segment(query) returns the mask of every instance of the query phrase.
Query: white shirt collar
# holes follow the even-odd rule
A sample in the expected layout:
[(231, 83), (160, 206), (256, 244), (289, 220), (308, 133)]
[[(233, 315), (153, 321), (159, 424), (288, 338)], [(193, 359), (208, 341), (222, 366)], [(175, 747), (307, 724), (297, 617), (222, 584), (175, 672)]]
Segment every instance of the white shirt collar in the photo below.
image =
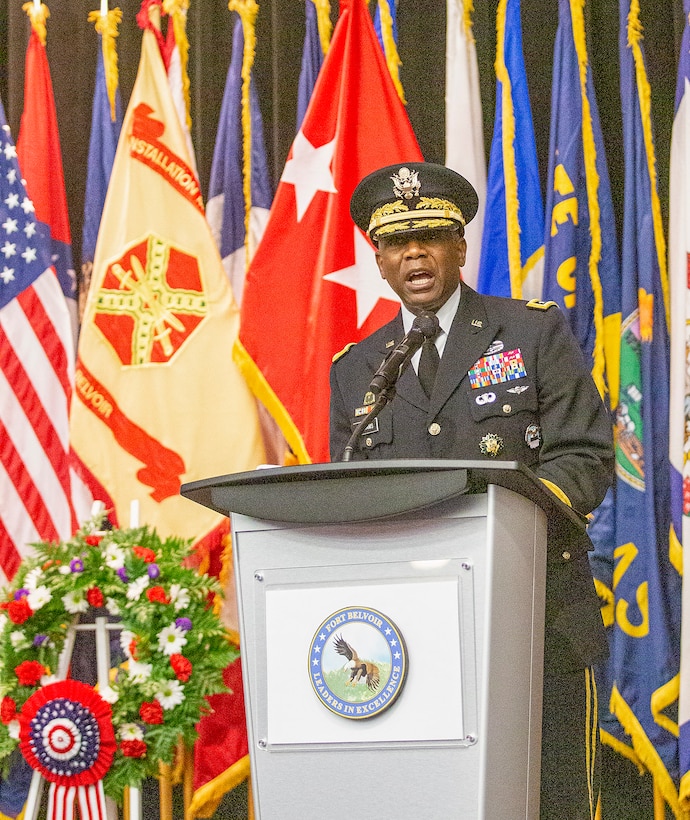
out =
[[(440, 326), (440, 330), (436, 338), (436, 345), (440, 356), (442, 356), (446, 340), (454, 318), (457, 312), (461, 295), (461, 288), (459, 284), (455, 291), (436, 313)], [(404, 331), (406, 335), (410, 330), (416, 316), (403, 305), (401, 305), (401, 312)], [(416, 360), (420, 356), (417, 352), (411, 361), (416, 368)]]

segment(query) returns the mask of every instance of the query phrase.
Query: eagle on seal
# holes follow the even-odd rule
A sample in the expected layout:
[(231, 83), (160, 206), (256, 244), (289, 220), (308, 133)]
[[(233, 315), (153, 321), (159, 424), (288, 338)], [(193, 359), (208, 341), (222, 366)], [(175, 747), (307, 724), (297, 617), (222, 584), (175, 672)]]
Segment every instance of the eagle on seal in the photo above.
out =
[(349, 680), (346, 685), (355, 685), (366, 678), (367, 687), (372, 691), (376, 691), (380, 682), (379, 669), (374, 663), (360, 659), (354, 649), (343, 639), (342, 635), (336, 635), (334, 638), (334, 645), (337, 653), (345, 657), (351, 670)]

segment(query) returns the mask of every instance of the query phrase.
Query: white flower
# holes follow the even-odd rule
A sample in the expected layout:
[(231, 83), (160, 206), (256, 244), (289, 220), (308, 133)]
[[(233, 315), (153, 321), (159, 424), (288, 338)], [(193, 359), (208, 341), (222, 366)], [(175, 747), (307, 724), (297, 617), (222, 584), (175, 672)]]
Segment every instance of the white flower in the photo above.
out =
[(148, 587), (150, 579), (146, 573), (128, 585), (126, 595), (128, 600), (134, 601), (139, 599), (143, 591)]
[(5, 627), (9, 621), (9, 619), (4, 613), (0, 612), (0, 632), (4, 630)]
[(131, 660), (129, 660), (128, 667), (128, 675), (133, 683), (143, 683), (151, 677), (152, 669), (152, 665)]
[(34, 612), (42, 607), (52, 599), (52, 594), (46, 585), (42, 585), (32, 589), (27, 597), (28, 604)]
[(104, 686), (100, 691), (100, 695), (107, 703), (112, 704), (116, 703), (119, 698), (119, 694), (116, 690), (109, 686)]
[(89, 605), (82, 590), (73, 590), (62, 597), (62, 602), (66, 610), (71, 614), (76, 614), (88, 611)]
[(131, 723), (126, 723), (119, 726), (118, 733), (122, 740), (143, 740), (144, 734), (142, 729), (137, 724)]
[(165, 710), (169, 710), (180, 704), (185, 699), (184, 688), (179, 680), (172, 680), (159, 683), (155, 696)]
[(46, 686), (53, 683), (57, 682), (59, 680), (55, 674), (51, 674), (49, 675), (45, 675), (41, 676), (40, 681), (41, 686)]
[(135, 636), (133, 632), (129, 630), (122, 630), (120, 634), (120, 646), (125, 655), (130, 659), (133, 657), (130, 651), (130, 645)]
[(72, 571), (69, 565), (64, 565), (64, 564), (60, 566), (58, 570), (60, 574), (67, 575), (71, 574)]
[(20, 735), (20, 724), (18, 720), (12, 720), (7, 726), (8, 731), (9, 735), (12, 739), (18, 740)]
[(27, 648), (30, 644), (29, 640), (23, 631), (19, 630), (16, 630), (10, 633), (10, 640), (12, 645), (14, 649), (18, 651)]
[(120, 608), (117, 602), (112, 598), (108, 597), (105, 604), (107, 611), (113, 616), (117, 616), (121, 614)]
[(43, 572), (40, 567), (36, 567), (29, 572), (28, 572), (24, 580), (23, 587), (31, 591), (35, 589), (38, 585), (39, 580), (43, 577)]
[(116, 545), (111, 543), (105, 548), (103, 555), (106, 565), (112, 569), (117, 570), (123, 567), (125, 562), (125, 551)]
[(188, 589), (185, 588), (178, 584), (172, 584), (170, 588), (170, 598), (176, 611), (187, 608), (190, 602), (190, 595)]
[(188, 642), (185, 636), (185, 632), (174, 624), (171, 625), (162, 629), (158, 637), (158, 647), (160, 651), (169, 656), (181, 652), (182, 647)]

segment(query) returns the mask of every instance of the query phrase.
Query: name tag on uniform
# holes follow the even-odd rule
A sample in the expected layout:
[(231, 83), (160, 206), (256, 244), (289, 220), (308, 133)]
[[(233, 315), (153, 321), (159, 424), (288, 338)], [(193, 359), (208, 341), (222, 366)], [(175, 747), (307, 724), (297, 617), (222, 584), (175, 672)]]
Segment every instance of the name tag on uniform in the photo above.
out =
[[(372, 433), (377, 433), (379, 430), (379, 421), (378, 416), (370, 423), (364, 427), (360, 433), (360, 435), (368, 435)], [(352, 425), (353, 429), (358, 422), (354, 422)]]

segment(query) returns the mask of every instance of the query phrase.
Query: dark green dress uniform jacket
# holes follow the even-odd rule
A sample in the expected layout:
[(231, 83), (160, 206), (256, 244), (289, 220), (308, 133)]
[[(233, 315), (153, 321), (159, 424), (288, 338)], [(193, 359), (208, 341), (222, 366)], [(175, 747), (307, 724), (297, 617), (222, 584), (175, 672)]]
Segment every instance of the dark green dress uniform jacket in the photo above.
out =
[[(480, 458), (520, 461), (563, 492), (575, 510), (586, 515), (601, 502), (613, 477), (612, 426), (578, 345), (561, 311), (555, 305), (545, 308), (517, 300), (480, 295), (463, 283), (460, 304), (445, 345), (432, 396), (427, 398), (412, 367), (408, 367), (397, 383), (397, 395), (379, 414), (377, 430), (361, 435), (353, 459), (442, 458), (474, 460)], [(606, 641), (586, 552), (590, 544), (585, 534), (575, 543), (568, 543), (550, 522), (548, 544), (545, 665), (547, 671), (571, 671), (605, 657)], [(384, 357), (404, 335), (401, 315), (336, 359), (331, 370), (331, 459), (340, 460), (371, 379)]]

